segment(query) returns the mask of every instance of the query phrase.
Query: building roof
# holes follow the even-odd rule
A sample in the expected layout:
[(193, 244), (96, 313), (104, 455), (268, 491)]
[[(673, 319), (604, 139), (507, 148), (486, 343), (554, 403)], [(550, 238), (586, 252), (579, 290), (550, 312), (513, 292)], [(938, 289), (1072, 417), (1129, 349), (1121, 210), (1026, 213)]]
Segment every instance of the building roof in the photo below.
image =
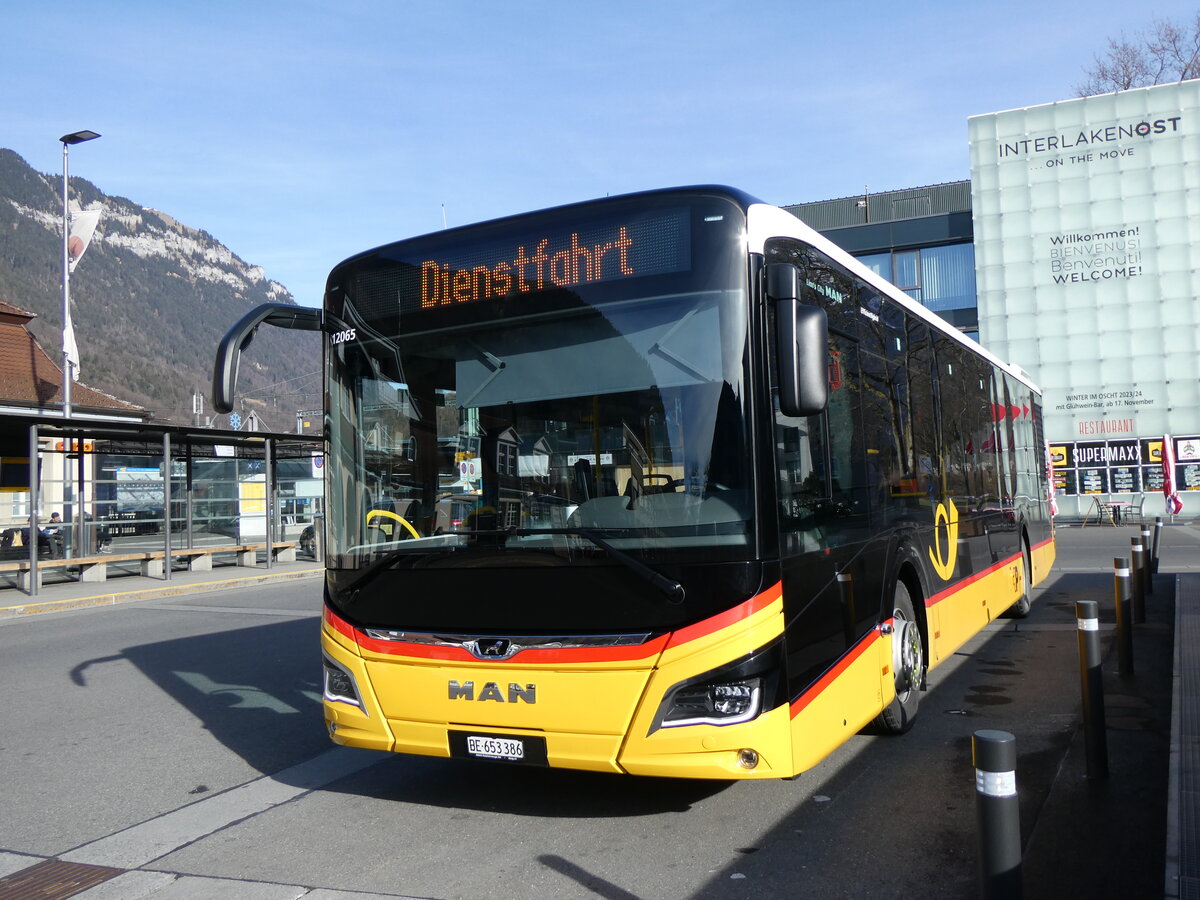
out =
[(854, 196), (787, 205), (784, 208), (812, 227), (823, 232), (832, 229), (907, 220), (924, 217), (971, 212), (971, 181), (965, 180), (921, 187), (866, 193)]
[(23, 325), (36, 316), (36, 313), (21, 308), (7, 301), (0, 299), (0, 323)]
[[(62, 407), (62, 370), (24, 326), (37, 315), (0, 299), (0, 406), (59, 411)], [(82, 411), (91, 411), (137, 418), (147, 418), (147, 412), (142, 408), (90, 387), (80, 381), (72, 385), (72, 405)]]

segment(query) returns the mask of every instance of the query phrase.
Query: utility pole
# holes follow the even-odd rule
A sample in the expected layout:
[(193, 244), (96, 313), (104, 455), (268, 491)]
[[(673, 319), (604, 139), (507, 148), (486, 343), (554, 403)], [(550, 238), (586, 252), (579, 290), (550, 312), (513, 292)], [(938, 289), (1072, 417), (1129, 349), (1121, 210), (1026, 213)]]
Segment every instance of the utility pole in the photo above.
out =
[(59, 139), (63, 145), (63, 229), (62, 262), (63, 374), (63, 418), (70, 418), (72, 405), (71, 388), (74, 377), (74, 370), (77, 351), (70, 311), (70, 236), (71, 220), (69, 204), (69, 177), (68, 152), (70, 146), (99, 138), (101, 135), (88, 129), (63, 136)]

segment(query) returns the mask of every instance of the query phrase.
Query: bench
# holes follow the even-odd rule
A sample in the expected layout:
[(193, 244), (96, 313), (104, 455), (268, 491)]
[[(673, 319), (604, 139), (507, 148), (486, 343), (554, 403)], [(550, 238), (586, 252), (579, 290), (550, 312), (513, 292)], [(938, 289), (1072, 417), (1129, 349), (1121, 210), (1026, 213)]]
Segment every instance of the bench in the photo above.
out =
[[(103, 582), (107, 580), (107, 564), (113, 562), (140, 561), (142, 575), (162, 577), (163, 570), (162, 561), (163, 555), (162, 551), (145, 551), (132, 553), (114, 553), (96, 556), (69, 558), (39, 559), (37, 563), (39, 588), (42, 584), (41, 573), (50, 569), (75, 567), (79, 569), (78, 580), (82, 582)], [(0, 573), (9, 572), (17, 572), (19, 589), (27, 592), (31, 590), (30, 563), (28, 559), (0, 563)]]
[[(164, 553), (161, 549), (70, 558), (39, 559), (37, 563), (39, 588), (42, 584), (41, 573), (49, 569), (79, 568), (79, 582), (103, 582), (107, 580), (107, 565), (112, 562), (140, 562), (140, 574), (144, 577), (164, 578)], [(266, 544), (241, 544), (171, 549), (172, 560), (186, 560), (190, 571), (211, 571), (214, 553), (235, 553), (237, 566), (253, 567), (257, 565), (257, 551), (266, 548)], [(30, 563), (28, 558), (0, 563), (0, 573), (17, 572), (19, 589), (27, 592), (31, 590)], [(271, 545), (273, 560), (281, 562), (296, 562), (296, 542), (276, 542)]]
[[(210, 571), (212, 567), (213, 554), (233, 552), (237, 555), (237, 565), (251, 567), (257, 565), (257, 552), (265, 548), (266, 544), (244, 544), (240, 545), (229, 545), (173, 549), (171, 558), (187, 558), (190, 571)], [(296, 562), (297, 542), (277, 542), (272, 544), (273, 560), (279, 562)]]

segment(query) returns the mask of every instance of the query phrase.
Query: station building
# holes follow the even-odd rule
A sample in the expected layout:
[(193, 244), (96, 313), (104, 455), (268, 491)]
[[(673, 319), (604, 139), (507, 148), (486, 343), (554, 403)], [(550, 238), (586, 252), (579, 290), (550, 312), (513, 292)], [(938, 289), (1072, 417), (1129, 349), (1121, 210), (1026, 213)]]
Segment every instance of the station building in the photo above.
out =
[(1045, 424), (1062, 514), (1086, 517), (1100, 500), (1144, 501), (1144, 516), (1164, 515), (1161, 462), (1165, 437), (1170, 437), (1185, 515), (1200, 512), (1200, 79), (975, 116), (968, 120), (971, 180), (788, 206), (789, 210), (1000, 357), (1021, 366), (1043, 389)]

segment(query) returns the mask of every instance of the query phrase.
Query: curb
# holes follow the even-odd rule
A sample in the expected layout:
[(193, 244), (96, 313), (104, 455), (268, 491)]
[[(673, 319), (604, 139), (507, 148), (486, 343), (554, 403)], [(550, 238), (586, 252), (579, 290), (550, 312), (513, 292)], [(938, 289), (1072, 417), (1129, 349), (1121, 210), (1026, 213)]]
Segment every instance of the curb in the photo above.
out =
[(1170, 735), (1167, 804), (1166, 843), (1164, 878), (1164, 897), (1170, 900), (1181, 896), (1180, 870), (1181, 836), (1180, 821), (1182, 798), (1180, 794), (1183, 753), (1180, 742), (1182, 725), (1181, 714), (1181, 692), (1183, 685), (1180, 666), (1183, 652), (1181, 625), (1181, 601), (1182, 579), (1175, 575), (1175, 633), (1172, 684), (1172, 701)]
[(245, 587), (259, 584), (324, 576), (324, 567), (295, 572), (273, 573), (249, 576), (241, 576), (225, 579), (123, 591), (57, 600), (36, 601), (10, 606), (0, 607), (0, 620), (49, 612), (113, 605), (125, 602), (177, 596), (186, 594)]

